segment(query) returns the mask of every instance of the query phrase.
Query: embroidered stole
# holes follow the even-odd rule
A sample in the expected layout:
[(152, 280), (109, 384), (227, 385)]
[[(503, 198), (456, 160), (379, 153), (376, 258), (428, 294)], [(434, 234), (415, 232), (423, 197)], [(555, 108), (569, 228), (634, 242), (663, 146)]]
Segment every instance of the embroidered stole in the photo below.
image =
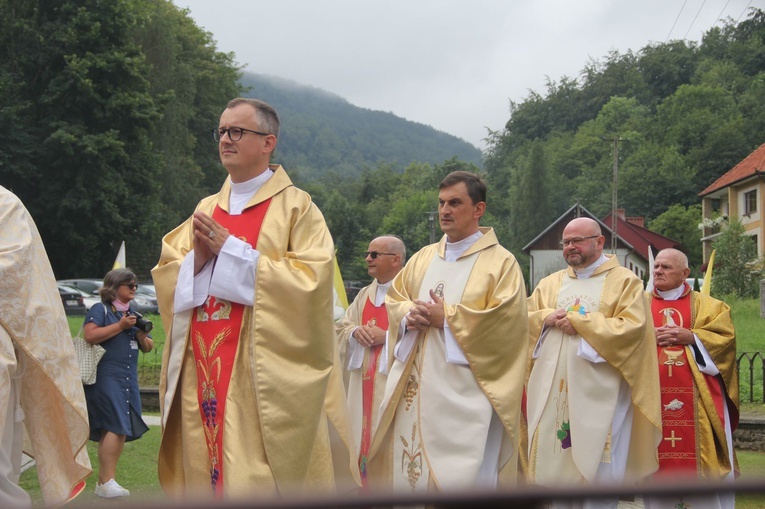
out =
[[(469, 488), (473, 486), (483, 459), (493, 408), (477, 382), (470, 366), (447, 363), (443, 329), (431, 328), (419, 336), (413, 352), (415, 358), (407, 379), (404, 394), (398, 403), (393, 427), (394, 457), (393, 487), (396, 491), (423, 492), (430, 488), (449, 489)], [(447, 303), (459, 303), (474, 265), (480, 253), (475, 253), (452, 262), (447, 262), (435, 254), (423, 279), (418, 299), (430, 301), (429, 290), (441, 295)]]
[[(559, 328), (551, 328), (547, 332), (527, 386), (528, 428), (531, 439), (529, 457), (530, 482), (548, 486), (573, 485), (594, 481), (600, 462), (610, 463), (611, 427), (621, 381), (619, 374), (606, 362), (594, 363), (577, 356), (581, 335), (565, 335)], [(607, 272), (585, 279), (574, 279), (564, 274), (555, 307), (584, 315), (598, 311)]]
[[(224, 476), (222, 459), (225, 405), (239, 339), (244, 309), (244, 305), (209, 296), (204, 304), (196, 308), (192, 314), (190, 334), (197, 371), (198, 385), (197, 389), (200, 414), (202, 420), (209, 457), (209, 467), (212, 491), (216, 494), (223, 493)], [(263, 220), (270, 204), (270, 199), (245, 210), (241, 215), (230, 215), (217, 206), (212, 217), (233, 235), (255, 247)]]
[[(699, 470), (700, 445), (696, 435), (698, 421), (697, 390), (689, 364), (688, 353), (692, 352), (690, 347), (682, 346), (673, 346), (667, 347), (657, 346), (661, 392), (663, 439), (658, 448), (659, 468), (657, 475), (669, 473), (695, 473)], [(657, 327), (669, 324), (690, 329), (694, 319), (692, 309), (690, 292), (687, 287), (685, 294), (675, 301), (666, 301), (654, 292), (651, 302), (651, 309), (654, 323)], [(719, 393), (719, 382), (708, 384), (712, 391), (720, 417), (724, 415), (716, 401), (722, 402), (722, 398), (716, 398), (713, 389), (717, 387)]]
[[(367, 366), (363, 367), (362, 382), (362, 426), (359, 465), (362, 483), (363, 487), (367, 488), (367, 473), (366, 468), (371, 440), (375, 380), (377, 375), (378, 361), (383, 345), (376, 345), (369, 348)], [(374, 295), (370, 294), (362, 311), (362, 323), (371, 326), (375, 325), (384, 330), (388, 331), (388, 317), (386, 308), (384, 303), (378, 307), (373, 304)]]

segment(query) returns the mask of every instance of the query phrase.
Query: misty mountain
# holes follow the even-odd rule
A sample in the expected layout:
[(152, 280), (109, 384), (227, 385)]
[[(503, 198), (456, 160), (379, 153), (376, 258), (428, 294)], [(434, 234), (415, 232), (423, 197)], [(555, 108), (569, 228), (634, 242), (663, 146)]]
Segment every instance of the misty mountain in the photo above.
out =
[(319, 89), (276, 77), (245, 72), (240, 82), (248, 89), (244, 96), (261, 99), (274, 106), (280, 116), (282, 129), (274, 160), (289, 170), (300, 170), (301, 175), (311, 178), (332, 171), (342, 175), (357, 176), (365, 168), (374, 168), (383, 163), (401, 171), (412, 162), (439, 164), (454, 157), (481, 166), (481, 150), (466, 141), (423, 124), (406, 120), (388, 112), (376, 111), (355, 106), (340, 96)]

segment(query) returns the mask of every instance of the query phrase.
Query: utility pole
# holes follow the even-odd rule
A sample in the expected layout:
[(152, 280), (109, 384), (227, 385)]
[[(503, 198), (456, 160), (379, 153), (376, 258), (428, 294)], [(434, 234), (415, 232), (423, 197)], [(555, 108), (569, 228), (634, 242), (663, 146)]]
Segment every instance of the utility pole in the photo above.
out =
[(435, 219), (438, 215), (438, 211), (427, 211), (430, 234), (430, 242), (431, 244), (435, 243)]
[(618, 157), (619, 141), (628, 141), (628, 139), (623, 139), (616, 135), (612, 138), (600, 138), (605, 141), (613, 141), (613, 176), (612, 199), (612, 217), (611, 228), (612, 232), (611, 239), (611, 252), (615, 255), (617, 251), (617, 243), (618, 235), (617, 231), (618, 227), (618, 201), (617, 197), (618, 181)]

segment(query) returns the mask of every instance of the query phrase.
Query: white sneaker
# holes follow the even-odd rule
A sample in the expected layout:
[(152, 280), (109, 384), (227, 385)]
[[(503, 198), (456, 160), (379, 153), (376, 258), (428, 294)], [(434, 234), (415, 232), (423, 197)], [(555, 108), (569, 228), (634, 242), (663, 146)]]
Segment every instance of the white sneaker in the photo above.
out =
[(103, 484), (96, 484), (95, 491), (95, 495), (104, 498), (113, 498), (125, 496), (130, 496), (130, 491), (120, 486), (114, 479), (110, 479), (109, 481)]

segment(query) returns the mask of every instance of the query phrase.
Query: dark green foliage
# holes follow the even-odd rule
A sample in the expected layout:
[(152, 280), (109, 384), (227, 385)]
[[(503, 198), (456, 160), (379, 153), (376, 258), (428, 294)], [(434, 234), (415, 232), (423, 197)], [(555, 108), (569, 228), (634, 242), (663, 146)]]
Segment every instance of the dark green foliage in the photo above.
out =
[(686, 247), (689, 264), (692, 276), (702, 274), (701, 267), (702, 262), (701, 241), (701, 231), (698, 226), (702, 212), (700, 203), (686, 207), (679, 204), (674, 204), (647, 225), (649, 229), (679, 242)]
[(111, 267), (121, 240), (127, 241), (128, 261), (143, 278), (158, 258), (161, 236), (188, 215), (198, 199), (220, 185), (222, 174), (217, 169), (215, 145), (199, 138), (215, 125), (226, 100), (238, 94), (238, 73), (230, 56), (217, 53), (211, 40), (181, 11), (166, 0), (69, 0), (57, 2), (25, 0), (0, 0), (0, 183), (20, 196), (35, 219), (57, 276), (101, 276)]
[[(577, 81), (564, 76), (559, 83), (548, 82), (545, 96), (532, 91), (524, 101), (512, 104), (511, 117), (503, 131), (490, 133), (484, 164), (494, 187), (510, 196), (509, 202), (489, 210), (510, 225), (511, 246), (518, 247), (533, 233), (543, 231), (536, 222), (550, 211), (554, 218), (577, 201), (600, 217), (611, 211), (614, 176), (613, 139), (619, 137), (617, 192), (618, 206), (631, 216), (643, 216), (649, 225), (674, 205), (683, 208), (682, 224), (667, 225), (664, 233), (684, 243), (694, 264), (700, 263), (699, 237), (692, 229), (701, 219), (698, 209), (690, 206), (700, 203), (699, 193), (765, 141), (765, 18), (764, 12), (753, 8), (744, 22), (711, 28), (700, 44), (681, 41), (651, 44), (636, 52), (612, 52), (602, 60), (587, 63)], [(542, 172), (528, 172), (531, 149), (544, 152), (544, 192), (535, 178)], [(529, 194), (539, 201), (529, 210)]]
[(358, 177), (367, 169), (383, 164), (401, 171), (413, 161), (437, 164), (452, 157), (480, 165), (481, 151), (463, 140), (425, 125), (405, 120), (389, 113), (356, 107), (336, 95), (317, 89), (274, 77), (245, 72), (241, 82), (248, 90), (246, 95), (264, 100), (275, 107), (284, 127), (274, 160), (291, 170), (300, 169), (305, 178), (316, 178), (329, 170), (345, 177)]

